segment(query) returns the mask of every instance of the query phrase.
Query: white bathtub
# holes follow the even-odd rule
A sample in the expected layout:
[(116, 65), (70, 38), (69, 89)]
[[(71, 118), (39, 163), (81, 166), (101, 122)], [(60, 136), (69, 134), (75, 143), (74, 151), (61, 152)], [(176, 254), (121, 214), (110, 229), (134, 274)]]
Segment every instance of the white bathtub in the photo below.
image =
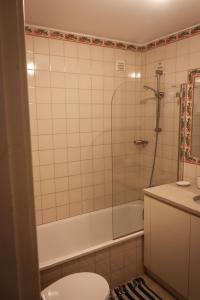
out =
[[(40, 271), (53, 266), (96, 251), (119, 243), (126, 240), (143, 235), (143, 201), (139, 200), (134, 202), (129, 203), (115, 207), (113, 211), (112, 208), (104, 209), (74, 217), (38, 226), (37, 228), (38, 246)], [(113, 240), (113, 232), (112, 228), (114, 228), (114, 236), (119, 235), (121, 236), (127, 233), (136, 232), (126, 236)]]

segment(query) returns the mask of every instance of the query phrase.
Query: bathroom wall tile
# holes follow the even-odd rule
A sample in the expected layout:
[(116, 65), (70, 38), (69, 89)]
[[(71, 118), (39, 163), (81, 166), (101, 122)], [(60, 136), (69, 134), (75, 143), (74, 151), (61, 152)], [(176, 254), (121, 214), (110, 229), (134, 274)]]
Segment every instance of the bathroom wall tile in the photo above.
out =
[(71, 162), (80, 161), (81, 154), (80, 147), (74, 147), (72, 148), (68, 148), (68, 161)]
[(177, 43), (177, 56), (179, 56), (183, 55), (188, 54), (189, 50), (189, 46), (190, 40), (188, 39), (184, 39), (178, 42)]
[(79, 89), (79, 103), (82, 104), (87, 103), (85, 104), (91, 103), (91, 90), (87, 90)]
[(82, 212), (84, 213), (88, 213), (93, 211), (94, 209), (93, 200), (91, 199), (87, 199), (89, 200), (82, 201)]
[[(78, 89), (79, 83), (79, 75), (77, 74), (72, 74), (68, 73), (66, 74), (65, 75), (65, 87), (68, 89)], [(67, 71), (69, 71), (68, 69)]]
[(35, 69), (38, 70), (44, 70), (49, 71), (49, 56), (47, 55), (40, 54), (36, 54), (34, 55), (34, 59)]
[(58, 133), (53, 135), (53, 139), (54, 149), (65, 148), (67, 147), (67, 138), (66, 134), (63, 133), (63, 134)]
[(171, 43), (173, 44), (166, 45), (166, 59), (175, 58), (175, 57), (177, 54), (177, 44), (175, 43)]
[(67, 152), (65, 148), (61, 149), (54, 149), (53, 153), (54, 157), (55, 164), (56, 163), (63, 163), (67, 161)]
[(81, 173), (81, 165), (79, 161), (74, 161), (76, 162), (69, 162), (68, 167), (69, 176), (77, 175)]
[(50, 55), (54, 55), (63, 56), (64, 54), (64, 44), (63, 44), (64, 42), (59, 40), (51, 39), (49, 39), (49, 45)]
[(50, 73), (47, 71), (42, 71), (38, 70), (40, 71), (35, 71), (35, 85), (38, 87), (50, 87)]
[(50, 208), (48, 209), (44, 209), (43, 212), (43, 223), (48, 223), (56, 221), (56, 208)]
[(114, 52), (115, 50), (111, 48), (105, 48), (107, 47), (103, 48), (103, 60), (106, 61), (115, 61), (115, 52)]
[(57, 220), (64, 219), (68, 217), (69, 217), (69, 206), (65, 205), (61, 206), (56, 207), (56, 210)]
[(82, 179), (80, 175), (75, 175), (73, 176), (69, 176), (69, 187), (70, 191), (72, 189), (80, 188), (81, 187), (83, 183), (82, 184)]
[(41, 180), (50, 179), (50, 178), (54, 178), (54, 168), (53, 164), (51, 165), (43, 165), (42, 167), (42, 165), (39, 167), (40, 171), (40, 176)]
[(38, 137), (39, 145), (39, 150), (41, 150), (52, 149), (53, 147), (53, 139), (52, 135), (41, 135)]
[[(52, 134), (53, 126), (52, 120), (50, 119), (44, 120), (44, 119), (42, 120), (38, 120), (38, 134)], [(49, 114), (50, 116), (50, 112), (48, 112)]]
[[(142, 248), (138, 247), (138, 265), (131, 263), (126, 266), (122, 263), (120, 263), (121, 257), (117, 262), (119, 268), (115, 269), (115, 271), (112, 271), (111, 266), (111, 253), (115, 255), (119, 255), (124, 258), (126, 254), (124, 250), (128, 248), (127, 243), (135, 240), (133, 239), (128, 242), (124, 242), (118, 245), (112, 247), (97, 251), (88, 255), (87, 254), (77, 259), (70, 261), (62, 263), (55, 268), (55, 267), (45, 270), (41, 272), (41, 282), (43, 289), (46, 285), (55, 281), (62, 277), (75, 273), (80, 272), (94, 272), (104, 277), (108, 282), (111, 288), (123, 283), (138, 276), (137, 269), (141, 272), (141, 270), (139, 267), (139, 261), (141, 261), (142, 253)], [(61, 207), (57, 207), (58, 217), (60, 213), (61, 218), (64, 210), (65, 212), (65, 207), (59, 206)], [(116, 260), (118, 258), (115, 256)]]
[(61, 103), (61, 104), (66, 102), (66, 92), (64, 88), (52, 87), (51, 90), (51, 97), (52, 103)]
[(51, 119), (52, 115), (52, 109), (50, 104), (39, 104), (41, 103), (37, 104), (37, 115), (38, 119)]
[(31, 143), (32, 151), (34, 151), (38, 150), (39, 146), (38, 148), (38, 136), (32, 136), (31, 139)]
[(43, 222), (42, 217), (42, 210), (36, 210), (36, 224), (38, 225), (42, 225)]
[(69, 202), (69, 191), (62, 191), (60, 192), (56, 192), (56, 204), (57, 208), (59, 206), (67, 205), (67, 213), (69, 208), (68, 206)]
[(177, 57), (176, 70), (178, 72), (186, 70), (190, 69), (189, 68), (189, 59), (188, 55), (182, 55)]
[(60, 104), (60, 103), (58, 104), (52, 104), (52, 113), (53, 119), (61, 119), (59, 118), (64, 119), (66, 116), (66, 108), (65, 104)]
[(120, 285), (121, 282), (123, 282), (125, 275), (124, 269), (120, 269), (122, 270), (117, 270), (116, 272), (112, 272), (111, 275), (111, 287), (115, 287), (119, 285)]
[(56, 189), (55, 187), (55, 183), (57, 183), (53, 180), (55, 179), (47, 179), (49, 180), (45, 180), (41, 181), (41, 191), (42, 195), (54, 193)]
[(92, 47), (91, 48), (91, 59), (94, 60), (98, 60), (102, 61), (103, 59), (103, 49), (102, 47), (94, 46)]
[[(33, 53), (27, 52), (26, 56), (27, 70), (34, 70), (34, 57)], [(29, 72), (33, 74), (35, 73), (33, 72)]]
[(53, 151), (51, 150), (43, 150), (39, 151), (39, 157), (40, 165), (48, 165), (53, 163)]
[(91, 52), (90, 54), (91, 46), (82, 44), (78, 44), (78, 56), (79, 58), (90, 59), (91, 57)]
[(42, 38), (38, 37), (34, 37), (33, 40), (34, 49), (34, 53), (47, 54), (49, 54), (49, 40), (47, 39)]
[(34, 181), (33, 184), (34, 182), (33, 188), (34, 186), (34, 194), (37, 198), (38, 195), (38, 198), (41, 194), (41, 186), (40, 181)]
[(66, 58), (65, 61), (65, 69), (67, 73), (76, 73), (76, 74), (80, 73), (80, 66), (79, 62), (80, 63), (77, 58)]
[(55, 173), (55, 178), (64, 177), (66, 177), (68, 174), (68, 166), (66, 162), (62, 162), (58, 163), (55, 163), (54, 168), (55, 172), (54, 175)]
[(34, 87), (35, 85), (35, 79), (34, 74), (32, 70), (27, 70), (27, 76), (28, 86), (30, 87)]
[(67, 135), (68, 145), (70, 147), (76, 147), (80, 146), (80, 134), (76, 133), (71, 133)]
[(65, 77), (64, 73), (60, 72), (51, 72), (51, 87), (56, 88), (64, 88), (65, 86)]
[(53, 122), (53, 133), (56, 134), (66, 133), (67, 131), (67, 120), (63, 119), (54, 119)]
[(53, 192), (52, 194), (48, 194), (44, 195), (41, 197), (41, 201), (42, 209), (54, 208), (55, 206), (55, 195)]
[(75, 203), (70, 203), (69, 207), (69, 211), (70, 217), (71, 217), (82, 214), (82, 203), (80, 202), (73, 202)]
[[(35, 94), (36, 102), (39, 103), (51, 103), (51, 95), (50, 90), (49, 88), (41, 87), (36, 87), (35, 90)], [(29, 97), (30, 99), (30, 96)]]
[(80, 189), (72, 189), (74, 190), (70, 190), (69, 193), (69, 199), (70, 203), (79, 202), (81, 202), (82, 198), (82, 190)]
[(195, 182), (197, 174), (197, 165), (194, 164), (184, 163), (184, 178), (185, 180), (189, 180), (191, 183), (195, 184)]
[(49, 285), (55, 281), (61, 278), (62, 276), (62, 270), (61, 266), (56, 266), (50, 269), (45, 270), (41, 272), (41, 283), (43, 287), (45, 287)]
[[(116, 126), (123, 126), (130, 129), (112, 136), (119, 144), (113, 148), (115, 154), (121, 155), (125, 153), (126, 159), (132, 161), (133, 153), (137, 162), (142, 165), (140, 176), (136, 177), (141, 186), (148, 181), (154, 138), (153, 134), (155, 107), (154, 102), (141, 105), (140, 101), (141, 97), (151, 97), (151, 93), (145, 92), (141, 95), (141, 85), (145, 84), (155, 86), (155, 70), (160, 63), (164, 68), (165, 75), (161, 84), (163, 88), (167, 89), (165, 102), (163, 102), (162, 117), (162, 124), (163, 130), (158, 149), (158, 174), (162, 174), (163, 183), (173, 170), (174, 159), (173, 155), (175, 147), (170, 147), (171, 142), (175, 145), (177, 121), (178, 110), (173, 95), (174, 91), (171, 87), (187, 81), (188, 68), (197, 66), (200, 49), (199, 35), (184, 40), (151, 50), (142, 54), (118, 49), (109, 48), (39, 37), (26, 36), (27, 60), (31, 64), (28, 76), (32, 142), (35, 189), (38, 200), (43, 192), (49, 191), (48, 182), (53, 179), (55, 188), (53, 194), (57, 199), (54, 203), (54, 211), (48, 219), (48, 212), (43, 216), (44, 209), (37, 204), (38, 218), (38, 224), (44, 223), (50, 219), (54, 220), (111, 206), (112, 200), (111, 123), (111, 103), (114, 90), (123, 84), (130, 72), (142, 72), (142, 80), (133, 80), (127, 88), (128, 93), (115, 94), (116, 100), (123, 99), (123, 107), (115, 105), (120, 117), (116, 121)], [(149, 140), (149, 147), (143, 151), (142, 155), (125, 142), (133, 138), (133, 131), (136, 138), (142, 135)], [(67, 204), (70, 200), (70, 190), (74, 194), (73, 190), (81, 190), (81, 195), (76, 202), (77, 206), (71, 207), (71, 213), (67, 213)], [(115, 71), (115, 63), (116, 59), (126, 60), (126, 70), (124, 74)], [(136, 175), (133, 171), (123, 169), (119, 169), (122, 178), (126, 178), (127, 182)], [(195, 172), (186, 166), (184, 177), (194, 182)], [(123, 267), (123, 274), (128, 277), (131, 273), (131, 268)], [(128, 193), (122, 196), (128, 201), (133, 196)], [(144, 174), (143, 183), (141, 179), (141, 174)], [(113, 278), (119, 278), (116, 273)]]
[(69, 118), (73, 118), (71, 119), (75, 118), (79, 118), (79, 104), (67, 104), (67, 117)]
[(189, 67), (190, 69), (194, 69), (197, 68), (198, 64), (199, 65), (200, 54), (200, 50), (199, 52), (192, 52), (189, 57)]
[[(85, 119), (80, 118), (80, 132), (91, 132), (92, 130), (92, 120), (89, 118), (83, 118)], [(85, 112), (84, 113), (85, 115)]]
[(33, 166), (33, 180), (35, 181), (39, 181), (41, 177), (40, 176), (40, 170), (39, 166), (35, 166), (34, 168)]
[(63, 56), (50, 56), (50, 70), (53, 72), (65, 72), (65, 60)]
[(37, 151), (32, 151), (32, 163), (33, 167), (38, 166), (39, 166), (40, 162), (39, 161), (39, 152)]
[(89, 173), (93, 171), (93, 160), (84, 160), (80, 162), (81, 172), (82, 174), (86, 173), (85, 174)]
[(189, 50), (190, 54), (192, 52), (199, 52), (200, 50), (200, 37), (198, 34), (197, 36), (191, 37), (189, 40)]
[(28, 36), (28, 34), (25, 38), (26, 47), (26, 51), (32, 53), (33, 51), (33, 39), (35, 39), (31, 36)]
[(78, 57), (78, 47), (77, 43), (71, 42), (65, 42), (64, 45), (64, 52), (65, 56), (70, 57)]
[(56, 192), (59, 192), (64, 191), (68, 189), (68, 177), (63, 177), (61, 178), (56, 178), (55, 181), (55, 188)]
[(88, 187), (83, 187), (82, 190), (82, 197), (83, 201), (90, 200), (92, 200), (94, 196), (93, 186), (86, 186)]

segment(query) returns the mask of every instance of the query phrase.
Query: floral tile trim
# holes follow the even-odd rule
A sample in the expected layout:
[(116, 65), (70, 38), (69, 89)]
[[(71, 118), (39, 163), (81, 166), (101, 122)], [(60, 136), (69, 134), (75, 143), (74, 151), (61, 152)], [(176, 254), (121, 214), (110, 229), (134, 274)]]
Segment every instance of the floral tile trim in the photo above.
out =
[(28, 35), (57, 39), (87, 44), (106, 47), (125, 50), (136, 51), (140, 52), (140, 47), (138, 47), (133, 44), (128, 43), (98, 38), (85, 35), (81, 35), (79, 34), (56, 31), (42, 28), (43, 27), (38, 27), (30, 25), (26, 25), (25, 28), (25, 33)]
[(71, 33), (55, 30), (48, 29), (41, 27), (29, 25), (25, 25), (25, 33), (28, 35), (50, 38), (58, 39), (62, 40), (88, 44), (93, 45), (107, 47), (124, 50), (128, 50), (136, 52), (142, 52), (154, 49), (183, 39), (188, 38), (194, 35), (200, 34), (200, 23), (188, 29), (183, 30), (179, 32), (157, 40), (151, 42), (146, 45), (141, 46), (135, 45), (131, 43), (115, 41), (111, 40), (103, 39), (86, 35), (77, 34), (75, 33)]
[(192, 154), (192, 121), (193, 105), (194, 83), (194, 78), (197, 74), (200, 75), (200, 69), (194, 69), (189, 72), (188, 77), (188, 83), (184, 85), (182, 98), (181, 99), (181, 109), (180, 130), (180, 139), (181, 157), (182, 161), (189, 163), (196, 164), (200, 164), (200, 158), (198, 157), (193, 157)]

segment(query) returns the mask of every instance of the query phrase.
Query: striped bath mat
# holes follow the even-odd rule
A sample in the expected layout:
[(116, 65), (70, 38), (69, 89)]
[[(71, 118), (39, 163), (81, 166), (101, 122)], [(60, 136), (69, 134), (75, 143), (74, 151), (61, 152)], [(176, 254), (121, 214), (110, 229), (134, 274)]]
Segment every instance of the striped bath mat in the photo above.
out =
[(154, 291), (147, 286), (143, 278), (138, 278), (124, 284), (117, 287), (112, 290), (111, 295), (109, 300), (162, 300), (162, 298), (157, 295)]

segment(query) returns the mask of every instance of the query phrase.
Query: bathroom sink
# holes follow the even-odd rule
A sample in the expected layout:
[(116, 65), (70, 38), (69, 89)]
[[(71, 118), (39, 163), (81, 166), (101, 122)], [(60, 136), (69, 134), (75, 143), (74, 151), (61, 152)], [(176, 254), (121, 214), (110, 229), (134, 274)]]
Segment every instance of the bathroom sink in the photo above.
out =
[(198, 196), (194, 196), (193, 199), (196, 203), (200, 204), (200, 195), (196, 195)]

